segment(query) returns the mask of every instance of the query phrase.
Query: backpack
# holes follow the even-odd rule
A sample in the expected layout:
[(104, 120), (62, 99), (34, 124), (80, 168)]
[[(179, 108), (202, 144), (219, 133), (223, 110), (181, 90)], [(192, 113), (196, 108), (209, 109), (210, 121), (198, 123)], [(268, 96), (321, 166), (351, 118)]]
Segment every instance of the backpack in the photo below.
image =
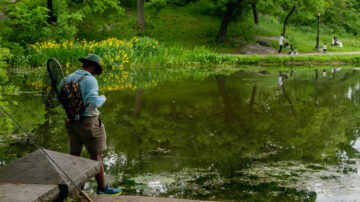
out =
[(64, 107), (68, 117), (67, 122), (74, 121), (79, 121), (80, 119), (80, 114), (84, 111), (88, 104), (86, 105), (85, 106), (81, 95), (79, 82), (87, 75), (85, 74), (76, 81), (67, 82), (66, 79), (67, 79), (65, 76), (64, 80), (64, 84), (61, 88), (59, 94), (59, 98), (60, 102)]

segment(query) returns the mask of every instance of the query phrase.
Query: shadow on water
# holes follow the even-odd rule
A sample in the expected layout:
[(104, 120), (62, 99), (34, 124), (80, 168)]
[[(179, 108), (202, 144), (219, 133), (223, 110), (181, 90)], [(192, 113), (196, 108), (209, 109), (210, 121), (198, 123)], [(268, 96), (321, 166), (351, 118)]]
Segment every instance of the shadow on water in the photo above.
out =
[[(240, 70), (233, 73), (216, 72), (196, 73), (204, 76), (200, 79), (196, 77), (165, 75), (156, 87), (106, 92), (109, 101), (101, 108), (103, 122), (106, 126), (108, 138), (108, 149), (104, 155), (106, 177), (108, 184), (123, 187), (127, 194), (171, 196), (175, 197), (214, 200), (294, 201), (325, 201), (329, 199), (356, 199), (359, 188), (354, 186), (360, 182), (358, 171), (360, 146), (359, 129), (360, 71), (353, 69), (337, 69), (313, 70), (284, 71), (277, 73)], [(67, 136), (64, 127), (64, 112), (58, 107), (53, 109), (42, 102), (41, 93), (32, 89), (23, 80), (31, 80), (31, 76), (24, 77), (18, 75), (13, 78), (21, 88), (21, 93), (7, 97), (11, 113), (47, 148), (68, 153), (69, 149)], [(0, 130), (0, 165), (6, 164), (36, 149), (18, 130), (14, 129)], [(95, 181), (90, 181), (85, 188), (91, 192), (95, 189)], [(2, 115), (0, 121), (6, 122)], [(153, 75), (162, 75), (156, 71)]]

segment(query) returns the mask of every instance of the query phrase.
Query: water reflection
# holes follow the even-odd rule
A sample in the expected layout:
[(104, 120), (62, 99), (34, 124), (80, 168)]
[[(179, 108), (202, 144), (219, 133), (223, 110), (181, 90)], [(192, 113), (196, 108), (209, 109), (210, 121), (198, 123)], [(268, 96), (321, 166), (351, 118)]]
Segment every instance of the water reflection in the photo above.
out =
[[(320, 70), (293, 70), (276, 73), (269, 73), (241, 70), (231, 75), (219, 74), (202, 79), (190, 78), (174, 80), (164, 80), (158, 87), (133, 91), (120, 91), (107, 93), (108, 101), (102, 110), (102, 119), (107, 129), (109, 150), (103, 155), (107, 180), (111, 185), (123, 187), (126, 194), (159, 195), (210, 200), (303, 201), (325, 200), (331, 198), (356, 199), (359, 190), (355, 185), (360, 182), (358, 168), (360, 152), (358, 110), (360, 83), (360, 70), (334, 68), (324, 70)], [(20, 94), (8, 98), (24, 104), (21, 108), (14, 106), (10, 110), (20, 122), (35, 133), (45, 147), (59, 151), (68, 152), (68, 142), (64, 127), (64, 114), (61, 109), (56, 108), (50, 111), (43, 107), (34, 108), (33, 106), (43, 106), (39, 97), (32, 94)], [(0, 146), (0, 162), (7, 163), (35, 149), (25, 141), (17, 141)], [(86, 188), (92, 192), (95, 183), (91, 181)], [(23, 116), (25, 110), (31, 116)], [(22, 91), (28, 90), (24, 85)], [(17, 155), (10, 158), (11, 153)], [(9, 133), (17, 134), (16, 130)]]

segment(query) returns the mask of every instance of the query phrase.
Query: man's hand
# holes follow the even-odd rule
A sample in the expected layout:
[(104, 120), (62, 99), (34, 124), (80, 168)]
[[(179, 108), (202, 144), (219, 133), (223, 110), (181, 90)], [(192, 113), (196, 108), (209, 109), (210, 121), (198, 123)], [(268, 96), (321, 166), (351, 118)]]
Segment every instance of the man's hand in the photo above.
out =
[(105, 98), (105, 101), (107, 101), (107, 97), (106, 99), (105, 95), (101, 95), (99, 96)]

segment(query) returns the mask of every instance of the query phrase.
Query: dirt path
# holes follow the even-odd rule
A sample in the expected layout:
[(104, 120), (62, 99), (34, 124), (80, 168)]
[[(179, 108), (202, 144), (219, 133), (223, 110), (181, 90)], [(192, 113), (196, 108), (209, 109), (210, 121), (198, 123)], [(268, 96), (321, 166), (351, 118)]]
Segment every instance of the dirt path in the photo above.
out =
[[(325, 54), (323, 52), (309, 53), (300, 53), (297, 55), (291, 55), (294, 56), (304, 56), (319, 55), (353, 55), (360, 54), (360, 51), (357, 51), (353, 52), (328, 52)], [(283, 53), (279, 54), (259, 54), (262, 56), (272, 55), (275, 56), (291, 56), (287, 54), (289, 53)], [(224, 53), (224, 54), (236, 56), (253, 56), (250, 54), (246, 54), (228, 53)]]

